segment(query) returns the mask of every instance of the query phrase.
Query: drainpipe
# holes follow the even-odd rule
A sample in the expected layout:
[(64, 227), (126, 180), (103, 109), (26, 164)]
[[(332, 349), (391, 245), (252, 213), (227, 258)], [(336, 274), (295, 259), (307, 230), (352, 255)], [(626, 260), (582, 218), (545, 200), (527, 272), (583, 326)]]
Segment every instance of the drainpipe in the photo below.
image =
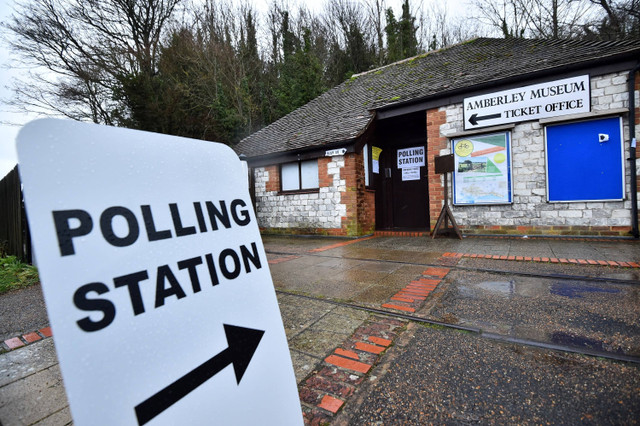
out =
[(638, 210), (637, 203), (638, 203), (637, 190), (636, 150), (635, 123), (636, 119), (635, 114), (635, 75), (640, 69), (640, 62), (630, 72), (628, 80), (629, 90), (629, 125), (631, 142), (629, 150), (630, 154), (631, 178), (630, 186), (631, 190), (632, 210), (631, 209), (632, 229), (633, 238), (639, 239), (638, 221)]

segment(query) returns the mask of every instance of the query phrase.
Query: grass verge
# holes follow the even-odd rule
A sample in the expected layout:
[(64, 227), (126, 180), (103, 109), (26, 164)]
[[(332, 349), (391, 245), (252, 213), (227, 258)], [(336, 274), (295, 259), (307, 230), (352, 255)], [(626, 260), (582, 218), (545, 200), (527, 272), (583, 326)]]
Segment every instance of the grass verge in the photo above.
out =
[(8, 256), (4, 257), (0, 257), (0, 294), (13, 290), (26, 287), (39, 282), (38, 272), (36, 267), (24, 263), (14, 256)]

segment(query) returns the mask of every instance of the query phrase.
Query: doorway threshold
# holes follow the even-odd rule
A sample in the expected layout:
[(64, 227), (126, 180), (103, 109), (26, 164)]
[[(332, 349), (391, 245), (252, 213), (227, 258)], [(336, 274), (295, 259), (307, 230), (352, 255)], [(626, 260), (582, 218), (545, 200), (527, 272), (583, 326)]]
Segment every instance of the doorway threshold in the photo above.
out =
[(377, 237), (387, 236), (392, 237), (426, 237), (430, 236), (430, 231), (426, 230), (397, 230), (393, 229), (391, 230), (376, 230), (374, 234)]

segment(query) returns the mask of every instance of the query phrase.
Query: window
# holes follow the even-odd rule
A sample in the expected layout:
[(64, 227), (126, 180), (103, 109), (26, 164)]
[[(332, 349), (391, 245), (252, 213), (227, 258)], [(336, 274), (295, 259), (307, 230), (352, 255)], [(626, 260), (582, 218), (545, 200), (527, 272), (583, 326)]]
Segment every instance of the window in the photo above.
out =
[(290, 191), (307, 190), (319, 188), (318, 169), (318, 163), (316, 159), (283, 164), (281, 166), (281, 191)]
[(364, 167), (365, 185), (367, 188), (370, 184), (369, 163), (369, 151), (368, 144), (365, 144), (363, 148), (363, 159)]

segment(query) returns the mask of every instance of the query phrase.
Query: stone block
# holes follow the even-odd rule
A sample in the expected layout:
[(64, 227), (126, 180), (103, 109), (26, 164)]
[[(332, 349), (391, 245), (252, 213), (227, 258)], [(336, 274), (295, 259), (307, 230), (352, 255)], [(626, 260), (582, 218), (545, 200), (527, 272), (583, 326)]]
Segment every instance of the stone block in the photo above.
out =
[(524, 215), (523, 211), (506, 211), (504, 212), (503, 213), (503, 218), (519, 218), (524, 216)]
[(580, 210), (562, 210), (558, 211), (558, 217), (565, 218), (582, 218), (583, 216), (582, 211)]
[(627, 76), (622, 74), (618, 74), (620, 75), (615, 76), (611, 79), (611, 83), (614, 85), (623, 85), (626, 89), (627, 81)]
[(612, 211), (611, 212), (611, 218), (614, 219), (622, 218), (626, 219), (630, 218), (630, 211), (621, 209), (616, 209)]

